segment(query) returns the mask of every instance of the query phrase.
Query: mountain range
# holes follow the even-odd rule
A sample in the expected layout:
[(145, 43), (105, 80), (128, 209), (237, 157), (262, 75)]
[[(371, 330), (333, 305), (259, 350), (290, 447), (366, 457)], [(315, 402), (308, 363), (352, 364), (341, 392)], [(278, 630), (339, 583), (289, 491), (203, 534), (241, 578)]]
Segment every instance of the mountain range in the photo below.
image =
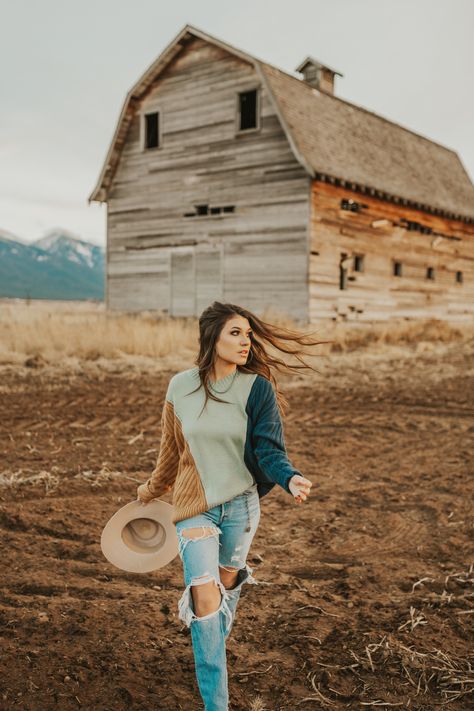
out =
[(39, 299), (82, 300), (91, 299), (104, 300), (104, 249), (89, 242), (81, 240), (64, 230), (52, 230), (36, 241), (27, 243), (8, 232), (0, 230), (0, 297), (9, 297)]

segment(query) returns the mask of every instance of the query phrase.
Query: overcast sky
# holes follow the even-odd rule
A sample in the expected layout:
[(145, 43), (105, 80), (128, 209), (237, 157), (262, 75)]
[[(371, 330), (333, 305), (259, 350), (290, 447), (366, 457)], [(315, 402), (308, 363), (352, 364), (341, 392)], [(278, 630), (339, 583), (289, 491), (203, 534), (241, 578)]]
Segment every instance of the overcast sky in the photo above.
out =
[(105, 206), (86, 202), (97, 180), (127, 91), (187, 22), (291, 73), (308, 53), (345, 75), (336, 79), (336, 94), (456, 151), (469, 174), (474, 180), (474, 0), (299, 0), (295, 3), (282, 0), (173, 0), (0, 0), (0, 227), (29, 242), (53, 228), (63, 228), (96, 244), (105, 245)]

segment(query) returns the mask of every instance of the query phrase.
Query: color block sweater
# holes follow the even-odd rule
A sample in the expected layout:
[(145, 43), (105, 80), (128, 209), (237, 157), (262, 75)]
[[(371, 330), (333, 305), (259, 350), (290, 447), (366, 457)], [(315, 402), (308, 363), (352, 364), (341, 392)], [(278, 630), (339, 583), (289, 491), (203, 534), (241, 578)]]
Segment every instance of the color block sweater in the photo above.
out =
[(291, 477), (301, 473), (294, 468), (287, 457), (282, 424), (278, 409), (275, 391), (270, 381), (258, 374), (237, 371), (210, 384), (211, 392), (225, 402), (219, 402), (209, 399), (204, 409), (205, 394), (196, 367), (175, 374), (169, 381), (161, 418), (162, 435), (156, 467), (143, 487), (147, 493), (142, 499), (149, 500), (160, 496), (173, 488), (172, 503), (174, 508), (173, 523), (201, 513), (238, 495), (256, 483), (260, 498), (268, 493), (276, 483), (291, 495), (288, 484)]

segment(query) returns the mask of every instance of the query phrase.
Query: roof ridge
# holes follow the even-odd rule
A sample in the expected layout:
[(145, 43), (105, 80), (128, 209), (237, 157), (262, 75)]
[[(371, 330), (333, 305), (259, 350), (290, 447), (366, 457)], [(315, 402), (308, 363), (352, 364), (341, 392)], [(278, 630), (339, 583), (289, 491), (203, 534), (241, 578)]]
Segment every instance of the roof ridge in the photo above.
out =
[[(399, 128), (410, 133), (415, 136), (438, 146), (458, 156), (458, 153), (453, 149), (411, 129), (365, 107), (352, 102), (339, 96), (320, 91), (316, 89), (321, 95), (340, 102), (371, 115), (391, 125)], [(303, 80), (278, 67), (267, 62), (258, 61), (262, 64), (278, 71), (307, 89), (312, 90), (316, 88), (308, 84)]]
[[(300, 78), (191, 25), (187, 24), (137, 80), (127, 94), (98, 181), (88, 201), (106, 202), (126, 135), (126, 130), (135, 111), (135, 104), (156, 78), (181, 50), (186, 51), (189, 39), (198, 39), (214, 44), (253, 66), (269, 97), (295, 158), (311, 177), (315, 177), (320, 173), (330, 176), (340, 175), (355, 167), (350, 165), (351, 150), (358, 147), (357, 156), (362, 162), (354, 176), (354, 181), (366, 187), (373, 182), (383, 194), (398, 196), (423, 209), (434, 209), (455, 219), (472, 216), (473, 183), (457, 152), (453, 149), (367, 108), (333, 94), (318, 90)], [(389, 140), (388, 146), (376, 145), (363, 156), (363, 147), (370, 142), (370, 137), (362, 134), (362, 148), (348, 136), (346, 142), (338, 154), (337, 132), (346, 130), (353, 122), (355, 126), (365, 121), (382, 141)], [(322, 140), (315, 130), (312, 137), (306, 138), (314, 127), (311, 116), (315, 107), (332, 121), (325, 128), (333, 147), (329, 152), (326, 144), (318, 146), (318, 141)], [(406, 165), (397, 158), (387, 173), (380, 169), (380, 159), (393, 160), (394, 145), (398, 140), (406, 151), (412, 151), (416, 164)], [(284, 102), (285, 94), (293, 95), (293, 103), (300, 104), (306, 118), (297, 109), (293, 113), (291, 103)], [(422, 180), (418, 164), (425, 168), (426, 175)], [(305, 89), (296, 89), (297, 85), (286, 80), (292, 80)], [(370, 168), (364, 164), (365, 158), (369, 159)], [(397, 135), (395, 129), (405, 132)], [(402, 191), (400, 181), (405, 181)]]

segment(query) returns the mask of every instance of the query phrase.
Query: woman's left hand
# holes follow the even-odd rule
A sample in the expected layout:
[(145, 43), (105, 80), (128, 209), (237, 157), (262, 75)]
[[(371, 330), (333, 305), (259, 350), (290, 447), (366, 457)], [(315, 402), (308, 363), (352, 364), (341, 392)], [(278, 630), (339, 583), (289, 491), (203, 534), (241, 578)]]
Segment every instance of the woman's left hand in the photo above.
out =
[(312, 482), (304, 476), (298, 475), (294, 475), (290, 480), (289, 484), (289, 488), (295, 499), (297, 503), (301, 503), (309, 497), (310, 490), (312, 486)]

